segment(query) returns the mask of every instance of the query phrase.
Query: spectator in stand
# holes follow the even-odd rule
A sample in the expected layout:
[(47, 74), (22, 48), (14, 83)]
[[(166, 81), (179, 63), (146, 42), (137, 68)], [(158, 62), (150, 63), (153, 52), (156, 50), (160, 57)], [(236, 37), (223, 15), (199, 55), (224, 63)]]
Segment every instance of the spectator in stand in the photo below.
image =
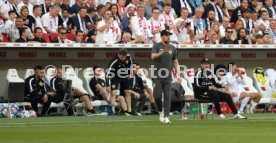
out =
[(226, 10), (225, 1), (223, 0), (217, 0), (217, 1), (216, 5), (219, 16), (219, 22), (221, 23), (223, 21), (223, 17), (225, 16), (230, 18), (230, 16), (227, 9)]
[(1, 6), (0, 4), (0, 13), (4, 14), (3, 15), (3, 18), (8, 19), (9, 17), (8, 12), (11, 10), (15, 11), (17, 16), (19, 16), (19, 12), (16, 6), (16, 0), (9, 0), (5, 1)]
[(33, 29), (37, 27), (37, 25), (36, 20), (32, 17), (34, 16), (29, 15), (29, 11), (27, 6), (22, 6), (20, 12), (22, 19), (23, 17), (24, 25), (30, 27), (28, 28), (32, 30), (31, 31), (33, 31)]
[(234, 41), (232, 40), (233, 30), (232, 28), (228, 27), (225, 29), (225, 37), (221, 38), (219, 42), (221, 44), (234, 44)]
[(223, 20), (221, 25), (220, 26), (220, 36), (223, 37), (225, 36), (225, 31), (227, 27), (230, 27), (230, 18), (228, 17), (223, 17)]
[(209, 11), (208, 16), (205, 20), (206, 26), (206, 31), (209, 32), (211, 30), (213, 29), (211, 29), (214, 22), (216, 22), (215, 17), (215, 12), (213, 11)]
[(60, 7), (56, 5), (53, 5), (51, 8), (50, 12), (47, 13), (42, 16), (41, 21), (42, 19), (42, 24), (45, 30), (48, 34), (55, 33), (57, 33), (58, 25), (58, 16), (60, 9)]
[(130, 18), (135, 15), (135, 7), (134, 6), (130, 6), (127, 8), (127, 12), (126, 16), (125, 16), (122, 18), (123, 32), (127, 31), (128, 32), (132, 33), (130, 27), (129, 28), (130, 22)]
[(136, 40), (132, 40), (132, 38), (130, 37), (132, 37), (130, 33), (128, 32), (124, 32), (122, 38), (122, 40), (117, 43), (124, 44), (135, 44), (136, 42)]
[(83, 6), (84, 0), (76, 0), (75, 4), (71, 7), (71, 12), (70, 10), (71, 15), (75, 15), (78, 14), (82, 6)]
[(60, 6), (61, 9), (64, 10), (62, 9), (66, 9), (70, 12), (69, 13), (71, 12), (70, 0), (63, 0), (61, 5)]
[(188, 0), (189, 5), (190, 4), (193, 14), (195, 14), (195, 12), (196, 8), (201, 7), (204, 1), (205, 0)]
[(159, 17), (159, 19), (162, 25), (165, 25), (165, 29), (170, 31), (173, 34), (170, 37), (171, 42), (178, 42), (177, 35), (178, 35), (178, 31), (176, 26), (175, 19), (172, 15), (170, 15), (172, 8), (171, 10), (171, 5), (170, 3), (166, 3), (163, 8), (163, 12)]
[(251, 18), (251, 10), (250, 9), (246, 9), (244, 13), (243, 18), (242, 17), (243, 24), (245, 27), (243, 28), (246, 28), (249, 33), (249, 35), (252, 35), (254, 28), (254, 24), (252, 19)]
[(22, 10), (20, 9), (24, 6), (26, 6), (30, 15), (32, 15), (33, 9), (33, 5), (28, 1), (30, 0), (22, 0), (19, 4), (18, 2), (17, 8), (20, 12)]
[(255, 37), (255, 44), (263, 44), (263, 35), (257, 34)]
[(96, 0), (87, 0), (86, 3), (86, 5), (85, 6), (89, 8), (96, 8), (97, 6)]
[(97, 11), (96, 22), (98, 22), (102, 20), (103, 20), (103, 18), (105, 14), (106, 10), (105, 6), (100, 4), (100, 5), (97, 6)]
[(147, 30), (148, 26), (147, 25), (147, 21), (145, 17), (144, 16), (145, 14), (144, 7), (139, 5), (138, 7), (137, 5), (137, 16), (135, 16), (131, 19), (130, 26), (130, 27), (132, 31), (132, 38), (137, 40), (138, 44), (139, 42), (142, 43), (148, 43), (149, 37)]
[(249, 5), (249, 10), (250, 8), (252, 12), (253, 11), (259, 12), (263, 6), (261, 1), (260, 3), (259, 0), (251, 0), (251, 3)]
[(226, 8), (227, 10), (231, 10), (231, 11), (236, 9), (240, 4), (239, 5), (239, 0), (225, 0)]
[(159, 8), (160, 11), (162, 11), (162, 7), (161, 6), (157, 4), (157, 0), (149, 0), (149, 3), (143, 7), (145, 7), (145, 15), (146, 19), (150, 19), (152, 16), (152, 9), (156, 7)]
[(45, 43), (47, 42), (42, 38), (43, 33), (42, 28), (38, 27), (37, 26), (34, 30), (34, 39), (31, 40), (32, 42)]
[(69, 16), (70, 12), (69, 14), (69, 9), (64, 8), (63, 10), (62, 8), (62, 14), (59, 18), (59, 23), (58, 25), (67, 29), (68, 34), (69, 33), (74, 32), (72, 31), (73, 27), (74, 23), (73, 24), (73, 19), (70, 17)]
[(41, 19), (42, 12), (42, 8), (41, 5), (34, 5), (33, 10), (33, 16), (37, 25), (37, 27), (40, 27), (42, 29), (43, 33), (46, 33), (45, 29), (43, 27)]
[(53, 6), (54, 5), (58, 5), (60, 7), (62, 3), (63, 0), (54, 0)]
[(111, 4), (110, 2), (107, 2), (105, 5), (106, 10), (110, 10)]
[(104, 19), (99, 22), (97, 26), (97, 30), (96, 41), (97, 44), (114, 43), (115, 43), (121, 39), (121, 32), (118, 23), (112, 18), (112, 14), (111, 11), (106, 11), (105, 14)]
[(268, 32), (270, 36), (273, 41), (274, 45), (276, 42), (276, 19), (272, 19), (270, 20), (269, 29), (267, 29), (267, 34)]
[(258, 12), (254, 11), (252, 11), (251, 14), (252, 21), (254, 25), (255, 28), (260, 25), (259, 15)]
[(4, 18), (2, 18), (2, 13), (0, 11), (0, 29), (3, 29), (5, 26)]
[(112, 4), (109, 9), (110, 12), (111, 10), (113, 18), (116, 22), (117, 20), (117, 22), (119, 25), (121, 32), (123, 28), (122, 23), (122, 21), (119, 15), (118, 10), (118, 6), (116, 4)]
[(58, 37), (51, 42), (54, 43), (74, 43), (74, 42), (66, 38), (67, 31), (66, 30), (64, 27), (60, 27), (59, 29), (58, 27)]
[(270, 33), (264, 33), (262, 40), (263, 44), (274, 44), (274, 43), (269, 34)]
[(264, 25), (266, 28), (267, 30), (269, 27), (269, 16), (267, 11), (263, 10), (262, 9), (260, 16), (260, 24)]
[(86, 42), (89, 43), (95, 43), (96, 39), (96, 32), (94, 28), (92, 27), (89, 31), (87, 35), (87, 39)]
[(238, 39), (234, 40), (234, 44), (252, 44), (252, 42), (249, 35), (247, 34), (247, 30), (244, 28), (240, 28), (242, 29), (239, 29), (237, 34), (237, 38)]
[(23, 18), (20, 16), (19, 15), (16, 19), (15, 24), (16, 25), (8, 28), (6, 28), (1, 31), (0, 29), (0, 33), (3, 32), (1, 33), (6, 33), (12, 42), (13, 42), (18, 39), (20, 38), (19, 29), (20, 28), (24, 27), (28, 29), (25, 30), (27, 31), (29, 36), (28, 39), (33, 39), (33, 34), (32, 34), (30, 29), (26, 26), (23, 23)]
[(220, 33), (220, 23), (218, 22), (216, 22), (212, 24), (212, 28), (210, 29), (213, 29), (209, 32), (216, 33), (218, 35), (219, 39), (223, 36), (220, 35), (221, 31)]
[(73, 16), (72, 18), (73, 22), (73, 25), (74, 31), (79, 30), (83, 31), (86, 35), (88, 32), (88, 28), (86, 24), (86, 18), (85, 20), (87, 13), (87, 8), (85, 7), (81, 7), (81, 9), (80, 9), (78, 14)]
[(147, 26), (148, 30), (147, 29), (150, 40), (149, 43), (156, 43), (161, 42), (161, 37), (160, 32), (165, 29), (164, 24), (163, 26), (159, 20), (160, 10), (158, 7), (154, 7), (152, 10), (152, 16), (147, 22), (148, 28)]
[(126, 6), (127, 10), (129, 6), (130, 8), (130, 6), (135, 8), (136, 9), (139, 4), (139, 0), (130, 0), (130, 3)]
[(84, 43), (84, 39), (83, 41), (84, 38), (84, 34), (83, 31), (79, 30), (76, 31), (75, 43)]
[(10, 10), (9, 13), (9, 19), (5, 21), (5, 25), (4, 28), (9, 28), (15, 25), (16, 13), (14, 10)]
[(219, 35), (214, 32), (211, 32), (209, 35), (208, 39), (210, 39), (204, 44), (219, 44)]
[[(194, 41), (200, 41), (205, 39), (205, 35), (207, 34), (206, 28), (206, 24), (204, 20), (201, 18), (204, 11), (205, 10), (201, 7), (199, 7), (195, 9), (195, 15), (193, 16), (193, 20), (195, 32), (196, 37), (195, 35)], [(202, 41), (201, 43), (203, 43)]]
[(237, 20), (236, 24), (235, 25), (235, 30), (233, 32), (233, 38), (236, 39), (237, 38), (237, 34), (240, 29), (245, 27), (244, 26), (243, 24), (244, 24), (242, 20)]
[(29, 41), (28, 37), (29, 37), (27, 30), (27, 28), (23, 27), (19, 28), (19, 30), (20, 38), (15, 41), (15, 42), (20, 43), (28, 43)]
[(240, 0), (241, 5), (235, 9), (235, 11), (233, 13), (230, 21), (232, 22), (230, 23), (236, 23), (236, 22), (238, 19), (238, 14), (240, 13), (242, 16), (243, 14), (248, 7), (248, 0)]
[(181, 15), (181, 9), (186, 8), (188, 11), (188, 16), (192, 16), (193, 12), (193, 11), (190, 5), (189, 0), (173, 0), (172, 3), (172, 8), (174, 9), (177, 16), (178, 17), (182, 16)]
[(126, 17), (127, 11), (125, 5), (126, 7), (126, 0), (118, 0), (118, 4), (117, 2), (118, 8), (118, 12), (120, 17), (123, 18), (125, 15)]
[(92, 7), (91, 7), (87, 9), (87, 15), (85, 19), (89, 22), (87, 22), (87, 28), (88, 26), (90, 30), (92, 27), (95, 27), (97, 13), (96, 9)]
[(276, 10), (274, 6), (273, 5), (273, 1), (271, 0), (264, 0), (265, 4), (264, 4), (262, 9), (260, 10), (264, 10), (268, 12), (269, 18), (274, 18), (275, 20), (276, 16)]
[(46, 13), (50, 12), (51, 5), (53, 0), (45, 0), (45, 1), (42, 5), (41, 3), (42, 11), (42, 15), (46, 14)]
[(217, 0), (210, 0), (209, 4), (204, 8), (203, 18), (208, 18), (209, 16), (209, 12), (212, 11), (214, 12), (214, 18), (215, 18), (214, 20), (221, 22), (222, 20), (222, 16), (220, 15), (218, 10), (216, 6), (217, 2)]
[(185, 7), (181, 9), (181, 18), (180, 16), (177, 20), (176, 18), (176, 23), (179, 33), (177, 36), (178, 36), (178, 40), (181, 44), (186, 43), (190, 43), (192, 40), (191, 35), (194, 35), (194, 25), (193, 20), (192, 20), (188, 18), (189, 12), (189, 10)]

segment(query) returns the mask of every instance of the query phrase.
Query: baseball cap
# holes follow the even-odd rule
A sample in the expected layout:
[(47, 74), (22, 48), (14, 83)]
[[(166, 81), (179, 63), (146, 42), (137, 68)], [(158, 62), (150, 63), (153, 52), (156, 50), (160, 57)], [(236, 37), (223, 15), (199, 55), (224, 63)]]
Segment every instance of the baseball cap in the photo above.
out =
[(167, 35), (166, 36), (172, 35), (172, 33), (167, 30), (163, 30), (162, 32), (161, 30), (161, 36)]
[(202, 59), (200, 63), (202, 64), (205, 63), (210, 63), (208, 57), (207, 59), (206, 57)]

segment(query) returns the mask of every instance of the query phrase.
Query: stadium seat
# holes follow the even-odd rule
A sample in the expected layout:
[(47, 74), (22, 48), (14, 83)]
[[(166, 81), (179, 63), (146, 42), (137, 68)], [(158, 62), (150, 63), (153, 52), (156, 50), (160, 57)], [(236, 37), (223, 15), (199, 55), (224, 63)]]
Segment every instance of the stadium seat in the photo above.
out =
[[(259, 77), (256, 76), (259, 74), (254, 71), (255, 69), (253, 71), (252, 70), (253, 80), (255, 84), (255, 86), (258, 91), (261, 95), (262, 96), (260, 100), (259, 104), (275, 104), (276, 102), (276, 98), (272, 98), (272, 90), (269, 84), (269, 81), (267, 77), (265, 76), (259, 75)], [(260, 79), (261, 78), (263, 79)]]
[(51, 42), (50, 38), (48, 34), (43, 33), (42, 36), (42, 40), (43, 38), (46, 42), (47, 43), (51, 43)]
[(23, 82), (25, 81), (21, 78), (20, 78), (16, 69), (8, 69), (7, 76), (6, 75), (6, 80), (9, 82)]
[(77, 76), (73, 68), (67, 68), (65, 72), (65, 79), (68, 80), (72, 80), (72, 87), (78, 88), (80, 91), (86, 94), (88, 94), (88, 93), (83, 87), (83, 81), (78, 77)]
[(271, 69), (267, 69), (265, 72), (265, 76), (268, 77), (270, 88), (271, 86), (272, 90), (273, 93), (276, 92), (276, 71), (275, 70), (270, 68)]
[(34, 75), (34, 70), (32, 69), (26, 69), (25, 76), (24, 74), (24, 79), (26, 79), (30, 76)]
[(51, 33), (50, 36), (50, 40), (52, 41), (58, 37), (58, 34), (56, 33)]
[(194, 69), (187, 69), (184, 74), (184, 78), (186, 79), (188, 87), (192, 90), (193, 90), (193, 88), (192, 84), (194, 81), (195, 72)]
[(84, 87), (89, 94), (89, 95), (94, 96), (94, 94), (91, 89), (89, 84), (91, 79), (94, 77), (93, 68), (87, 68), (83, 71), (84, 81)]
[(51, 79), (55, 77), (57, 71), (55, 70), (57, 69), (52, 68), (48, 68), (46, 71), (44, 78), (45, 80), (48, 84), (49, 86), (50, 84)]
[(3, 42), (11, 42), (7, 34), (3, 33), (2, 34)]
[(75, 40), (75, 34), (69, 33), (67, 35), (66, 33), (66, 38), (68, 38), (70, 40)]
[(240, 69), (243, 76), (243, 80), (245, 85), (244, 86), (245, 91), (248, 92), (258, 93), (258, 92), (255, 88), (253, 84), (253, 80), (248, 76), (247, 75), (245, 68), (239, 68), (239, 71)]

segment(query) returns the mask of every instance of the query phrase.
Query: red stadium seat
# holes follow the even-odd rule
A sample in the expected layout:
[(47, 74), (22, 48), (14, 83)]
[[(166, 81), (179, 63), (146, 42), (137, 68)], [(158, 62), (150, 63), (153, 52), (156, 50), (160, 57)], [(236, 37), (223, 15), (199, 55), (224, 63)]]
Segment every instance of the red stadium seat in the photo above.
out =
[(7, 34), (3, 33), (2, 32), (3, 42), (11, 42), (11, 41), (8, 36)]
[(66, 33), (66, 38), (68, 38), (70, 40), (75, 40), (75, 34), (69, 33), (67, 35)]
[(51, 33), (50, 36), (50, 40), (52, 41), (58, 37), (58, 34), (56, 33)]
[(48, 34), (44, 34), (43, 32), (42, 39), (43, 39), (47, 42), (45, 43), (51, 43), (51, 42), (50, 38)]

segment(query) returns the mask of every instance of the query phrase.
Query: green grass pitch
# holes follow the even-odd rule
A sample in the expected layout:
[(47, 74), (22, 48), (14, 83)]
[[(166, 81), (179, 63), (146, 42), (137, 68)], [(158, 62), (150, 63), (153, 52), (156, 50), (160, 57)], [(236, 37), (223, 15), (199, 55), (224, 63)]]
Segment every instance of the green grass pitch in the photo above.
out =
[[(190, 120), (184, 121), (179, 121), (179, 115), (171, 116), (172, 124), (163, 124), (158, 121), (158, 116), (92, 116), (88, 117), (84, 116), (72, 117), (48, 117), (32, 119), (0, 119), (0, 143), (276, 143), (276, 114), (270, 113), (260, 114), (246, 115), (250, 119), (244, 120), (218, 120), (214, 114), (214, 119), (210, 118), (206, 120), (191, 120), (193, 115), (189, 115)], [(232, 117), (230, 114), (229, 118)]]

